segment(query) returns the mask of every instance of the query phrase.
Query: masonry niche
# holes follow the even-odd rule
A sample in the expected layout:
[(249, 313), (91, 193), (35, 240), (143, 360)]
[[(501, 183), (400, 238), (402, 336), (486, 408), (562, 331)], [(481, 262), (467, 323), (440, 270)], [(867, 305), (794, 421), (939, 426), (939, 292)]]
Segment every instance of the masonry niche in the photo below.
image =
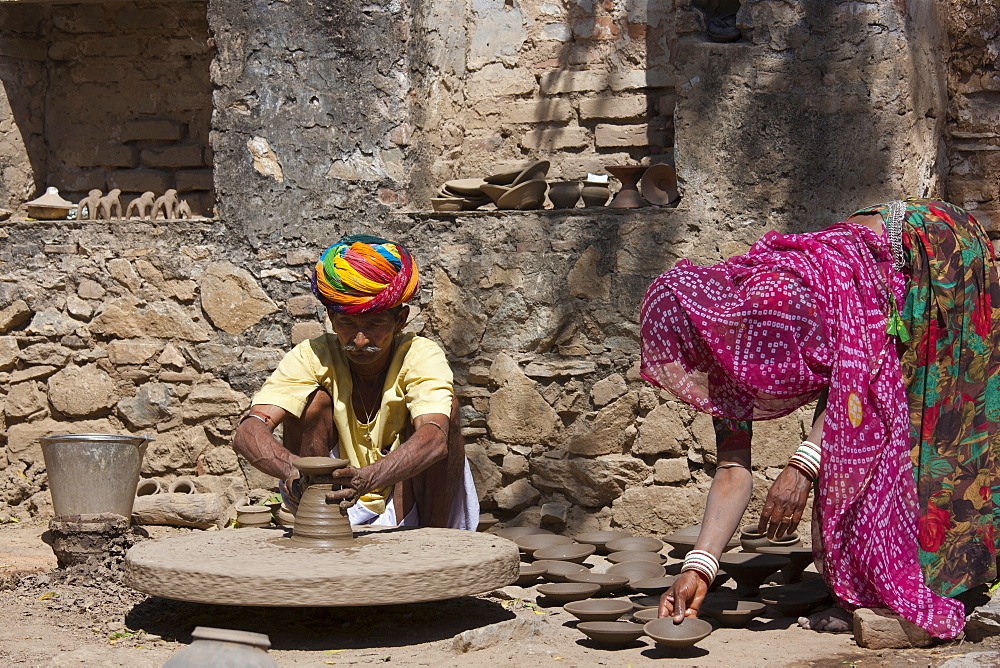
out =
[(0, 103), (0, 206), (23, 215), (23, 203), (54, 185), (66, 199), (77, 202), (91, 190), (121, 189), (123, 205), (147, 190), (159, 195), (173, 187), (197, 215), (214, 215), (213, 158), (209, 142), (212, 96), (209, 68), (213, 55), (207, 22), (207, 3), (199, 0), (164, 2), (95, 2), (68, 4), (23, 0), (0, 2), (0, 81), (3, 87)]

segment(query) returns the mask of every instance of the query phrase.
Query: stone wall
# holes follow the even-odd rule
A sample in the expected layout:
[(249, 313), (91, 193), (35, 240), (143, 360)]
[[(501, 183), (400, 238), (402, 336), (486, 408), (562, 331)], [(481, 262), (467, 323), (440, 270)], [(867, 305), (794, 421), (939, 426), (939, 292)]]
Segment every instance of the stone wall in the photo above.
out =
[(122, 189), (124, 202), (148, 189), (158, 194), (175, 187), (196, 213), (212, 215), (214, 201), (209, 128), (213, 101), (208, 69), (213, 55), (209, 42), (205, 0), (163, 4), (155, 2), (56, 4), (1, 3), (0, 8), (0, 78), (5, 86), (0, 114), (0, 157), (5, 167), (0, 205), (13, 210), (51, 184), (74, 202), (91, 189)]

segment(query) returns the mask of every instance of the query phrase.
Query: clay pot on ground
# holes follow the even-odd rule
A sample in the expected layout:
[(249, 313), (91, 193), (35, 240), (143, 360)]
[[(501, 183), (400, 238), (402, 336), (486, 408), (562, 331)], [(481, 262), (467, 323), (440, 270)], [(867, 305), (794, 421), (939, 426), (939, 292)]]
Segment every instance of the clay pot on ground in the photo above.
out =
[(518, 577), (514, 584), (521, 587), (527, 587), (536, 583), (540, 577), (546, 573), (545, 567), (540, 567), (534, 564), (521, 564)]
[(581, 622), (576, 628), (597, 643), (612, 646), (623, 646), (634, 642), (643, 635), (643, 626), (636, 623), (616, 621), (595, 621), (593, 622)]
[(534, 527), (504, 527), (493, 532), (494, 535), (513, 541), (522, 536), (533, 535), (554, 534), (551, 531)]
[(721, 567), (737, 582), (737, 593), (742, 597), (752, 597), (757, 595), (760, 587), (768, 577), (781, 569), (791, 564), (789, 559), (776, 555), (749, 553), (739, 553), (735, 554), (723, 554), (719, 559)]
[(597, 554), (605, 555), (609, 553), (606, 547), (606, 542), (618, 539), (631, 537), (630, 532), (620, 531), (599, 531), (595, 532), (589, 532), (576, 535), (573, 537), (578, 543), (594, 545), (597, 549)]
[(639, 551), (635, 550), (633, 551), (625, 551), (613, 552), (608, 555), (608, 560), (616, 564), (632, 561), (644, 561), (662, 565), (665, 560), (663, 556), (655, 552)]
[(548, 197), (554, 209), (568, 209), (575, 208), (582, 196), (583, 183), (579, 181), (555, 181), (550, 183)]
[(245, 528), (269, 526), (272, 519), (272, 511), (268, 506), (258, 505), (244, 505), (236, 507), (237, 516), (236, 520), (240, 528)]
[(266, 652), (270, 645), (268, 635), (250, 632), (198, 626), (192, 632), (193, 642), (175, 653), (163, 664), (163, 668), (192, 668), (204, 666), (240, 666), (244, 668), (277, 668), (277, 664), (269, 658)]
[(533, 556), (540, 560), (547, 560), (568, 561), (576, 563), (581, 563), (589, 556), (595, 552), (596, 548), (592, 545), (586, 545), (574, 543), (567, 545), (558, 545), (546, 547), (536, 550)]
[(584, 180), (581, 195), (585, 208), (596, 207), (604, 207), (611, 195), (609, 184)]
[(666, 574), (666, 569), (663, 565), (645, 561), (628, 561), (614, 564), (607, 569), (606, 574), (622, 575), (628, 578), (630, 584), (635, 581), (653, 578), (662, 577)]
[(728, 600), (705, 600), (700, 609), (700, 613), (713, 619), (722, 626), (732, 628), (744, 627), (753, 619), (764, 613), (766, 607), (764, 603), (752, 601)]
[(629, 587), (634, 591), (641, 594), (655, 596), (659, 596), (672, 586), (675, 580), (675, 576), (664, 576), (660, 577), (648, 578), (629, 582)]
[(608, 208), (639, 208), (648, 206), (648, 202), (642, 198), (638, 191), (637, 183), (648, 167), (642, 166), (605, 166), (605, 170), (620, 181), (622, 187), (608, 206)]
[(589, 599), (575, 602), (570, 602), (562, 606), (564, 610), (582, 621), (616, 621), (623, 615), (632, 611), (631, 602), (625, 600), (603, 599)]
[(27, 211), (27, 215), (31, 218), (38, 220), (59, 220), (66, 219), (71, 209), (74, 205), (60, 196), (57, 188), (49, 186), (43, 195), (33, 200), (26, 202)]
[(805, 589), (795, 590), (765, 591), (761, 594), (760, 599), (767, 605), (773, 608), (786, 617), (796, 617), (804, 615), (817, 606), (831, 601), (829, 595), (824, 591)]
[[(694, 548), (700, 533), (701, 525), (695, 525), (677, 531), (663, 538), (663, 541), (670, 545), (674, 549), (670, 552), (670, 556), (683, 559), (689, 551)], [(731, 550), (736, 547), (740, 546), (740, 539), (734, 536), (727, 544), (723, 551)]]
[(606, 544), (606, 549), (610, 552), (637, 551), (658, 552), (663, 548), (664, 543), (656, 538), (636, 536), (636, 537), (621, 538), (610, 541)]
[(566, 577), (568, 582), (595, 584), (600, 586), (599, 596), (607, 596), (612, 595), (622, 590), (628, 582), (628, 579), (622, 576), (611, 574), (605, 574), (589, 572), (568, 573)]
[(672, 618), (667, 617), (654, 620), (645, 624), (643, 628), (645, 634), (657, 642), (661, 646), (675, 649), (693, 646), (709, 635), (714, 630), (710, 622), (693, 617), (685, 617), (681, 624), (675, 624)]
[(637, 623), (644, 624), (659, 618), (659, 607), (654, 607), (644, 608), (640, 610), (635, 610), (632, 615), (633, 620)]
[(757, 548), (769, 545), (767, 535), (757, 532), (757, 525), (746, 525), (740, 529), (740, 544), (744, 552), (753, 553), (757, 551)]
[(514, 541), (518, 546), (529, 558), (533, 556), (536, 550), (546, 547), (575, 544), (571, 538), (565, 536), (553, 534), (548, 535), (544, 534), (538, 535), (530, 535), (518, 537)]
[(581, 573), (588, 572), (588, 569), (582, 565), (568, 561), (552, 560), (537, 560), (533, 565), (540, 567), (544, 567), (545, 571), (543, 578), (550, 582), (557, 583), (563, 583), (568, 582), (567, 575), (574, 573)]
[(782, 570), (786, 583), (795, 583), (801, 581), (803, 572), (809, 565), (813, 563), (813, 554), (811, 548), (807, 548), (799, 546), (786, 546), (782, 547), (774, 546), (765, 546), (758, 548), (758, 552), (764, 554), (771, 554), (785, 557), (790, 560), (790, 565)]
[(660, 602), (660, 596), (646, 596), (635, 597), (631, 599), (634, 610), (640, 610), (654, 608), (658, 609)]
[(555, 602), (566, 602), (577, 601), (587, 599), (598, 593), (600, 586), (596, 584), (584, 583), (556, 583), (540, 585), (537, 588), (538, 593)]

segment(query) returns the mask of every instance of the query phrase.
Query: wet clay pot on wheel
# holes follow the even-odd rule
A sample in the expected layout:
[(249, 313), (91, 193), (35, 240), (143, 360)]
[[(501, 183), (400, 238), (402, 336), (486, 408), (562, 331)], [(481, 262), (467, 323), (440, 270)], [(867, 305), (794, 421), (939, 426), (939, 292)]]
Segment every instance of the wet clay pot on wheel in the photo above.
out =
[(292, 463), (305, 479), (306, 489), (302, 496), (296, 513), (293, 534), (288, 542), (297, 547), (314, 547), (321, 548), (350, 546), (354, 544), (353, 534), (349, 520), (341, 511), (339, 505), (326, 503), (326, 494), (335, 489), (340, 490), (342, 486), (333, 482), (332, 472), (350, 465), (349, 460), (324, 457), (306, 457), (296, 459)]
[(785, 557), (775, 555), (748, 553), (737, 553), (735, 554), (723, 554), (719, 559), (720, 565), (737, 582), (737, 593), (742, 597), (751, 597), (756, 596), (761, 586), (769, 576), (781, 569), (790, 565), (790, 560)]
[(744, 552), (752, 553), (756, 552), (759, 547), (767, 546), (770, 544), (766, 534), (758, 533), (756, 525), (746, 525), (740, 529), (740, 544)]

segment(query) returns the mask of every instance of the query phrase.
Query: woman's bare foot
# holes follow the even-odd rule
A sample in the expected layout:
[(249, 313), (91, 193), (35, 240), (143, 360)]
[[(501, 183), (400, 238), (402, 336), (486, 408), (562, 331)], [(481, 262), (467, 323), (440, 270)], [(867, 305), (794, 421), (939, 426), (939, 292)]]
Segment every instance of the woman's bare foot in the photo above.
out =
[(809, 616), (799, 618), (798, 623), (802, 628), (825, 632), (837, 633), (844, 632), (848, 632), (852, 630), (853, 620), (852, 614), (838, 606), (834, 606), (827, 609)]

